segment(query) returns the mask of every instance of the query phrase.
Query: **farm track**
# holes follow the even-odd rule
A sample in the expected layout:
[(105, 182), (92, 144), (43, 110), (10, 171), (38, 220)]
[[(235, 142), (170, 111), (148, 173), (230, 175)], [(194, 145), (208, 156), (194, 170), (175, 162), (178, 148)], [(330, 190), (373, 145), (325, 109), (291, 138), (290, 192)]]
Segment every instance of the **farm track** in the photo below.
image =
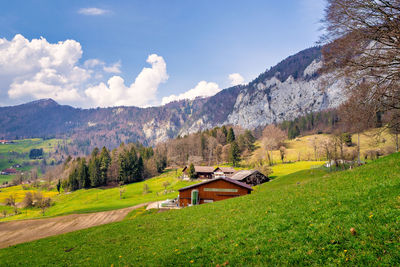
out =
[(100, 225), (120, 221), (132, 210), (148, 205), (150, 203), (145, 203), (127, 208), (116, 210), (102, 212), (83, 214), (74, 214), (45, 219), (22, 220), (0, 223), (0, 249), (6, 247), (47, 237), (61, 234)]

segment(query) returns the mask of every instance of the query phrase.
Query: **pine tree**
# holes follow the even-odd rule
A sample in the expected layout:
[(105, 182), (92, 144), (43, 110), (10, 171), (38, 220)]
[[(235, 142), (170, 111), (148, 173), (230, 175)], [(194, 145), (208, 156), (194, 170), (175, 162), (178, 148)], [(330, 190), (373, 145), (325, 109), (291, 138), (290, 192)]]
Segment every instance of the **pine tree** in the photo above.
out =
[(237, 143), (234, 140), (231, 145), (229, 159), (230, 157), (230, 163), (231, 161), (233, 166), (237, 166), (241, 159), (240, 158), (240, 151)]
[(223, 134), (225, 135), (226, 138), (228, 133), (228, 132), (224, 124), (221, 129)]
[(189, 167), (188, 174), (189, 178), (194, 179), (192, 178), (196, 178), (196, 175), (195, 168), (192, 162)]
[(79, 183), (79, 188), (89, 188), (91, 184), (90, 181), (88, 172), (88, 168), (86, 164), (86, 160), (83, 158), (78, 162), (77, 171), (77, 176)]
[(100, 161), (98, 157), (96, 156), (97, 157), (92, 157), (89, 162), (89, 175), (92, 187), (97, 187), (101, 185), (101, 176), (100, 165)]
[(227, 138), (226, 139), (227, 143), (231, 143), (234, 142), (236, 138), (235, 139), (235, 135), (233, 129), (234, 128), (230, 128), (227, 134)]
[(102, 185), (106, 185), (107, 183), (107, 175), (108, 169), (111, 163), (111, 158), (108, 150), (106, 149), (108, 148), (103, 147), (101, 152), (100, 155), (100, 165), (101, 179), (101, 183)]
[(57, 185), (57, 189), (58, 193), (60, 193), (61, 187), (61, 181), (59, 178)]

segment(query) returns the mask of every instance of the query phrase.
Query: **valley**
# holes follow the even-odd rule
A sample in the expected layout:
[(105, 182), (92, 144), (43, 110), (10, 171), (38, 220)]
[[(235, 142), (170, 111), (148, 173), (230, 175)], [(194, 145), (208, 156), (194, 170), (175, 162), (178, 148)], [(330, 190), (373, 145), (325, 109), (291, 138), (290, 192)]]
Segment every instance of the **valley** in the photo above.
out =
[[(202, 264), (258, 265), (283, 263), (289, 265), (304, 263), (315, 265), (334, 265), (351, 263), (356, 265), (373, 264), (394, 265), (400, 260), (398, 234), (400, 230), (396, 221), (399, 202), (399, 154), (394, 154), (353, 170), (330, 173), (320, 169), (306, 170), (287, 175), (262, 185), (252, 194), (247, 196), (175, 211), (139, 216), (133, 219), (27, 243), (0, 250), (0, 258), (3, 263), (44, 265), (56, 262), (84, 265), (92, 264), (109, 265), (139, 264), (144, 261), (151, 265)], [(219, 245), (214, 247), (216, 241)]]

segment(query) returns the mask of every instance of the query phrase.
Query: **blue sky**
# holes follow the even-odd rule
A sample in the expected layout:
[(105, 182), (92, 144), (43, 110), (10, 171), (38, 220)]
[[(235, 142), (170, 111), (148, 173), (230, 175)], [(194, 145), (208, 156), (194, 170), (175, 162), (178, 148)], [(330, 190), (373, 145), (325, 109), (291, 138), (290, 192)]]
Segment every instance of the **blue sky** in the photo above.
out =
[[(48, 84), (52, 79), (37, 78), (44, 73), (57, 73), (69, 81), (74, 74), (64, 74), (65, 68), (60, 65), (56, 67), (37, 67), (33, 61), (29, 74), (20, 70), (2, 75), (1, 70), (13, 68), (12, 63), (0, 67), (0, 98), (0, 105), (10, 105), (43, 97), (48, 93), (49, 97), (54, 97), (51, 90), (62, 90), (67, 86), (69, 91), (67, 98), (61, 91), (55, 95), (58, 102), (79, 106), (110, 106), (119, 104), (144, 106), (160, 104), (164, 96), (176, 95), (170, 99), (179, 99), (178, 95), (196, 87), (202, 80), (207, 88), (202, 90), (209, 94), (230, 86), (235, 83), (227, 77), (235, 72), (241, 76), (237, 83), (249, 82), (266, 69), (274, 65), (286, 57), (299, 51), (314, 45), (321, 33), (319, 21), (323, 17), (324, 0), (253, 0), (249, 1), (219, 0), (186, 1), (182, 0), (107, 1), (23, 1), (14, 0), (3, 3), (0, 13), (0, 38), (11, 42), (15, 35), (19, 34), (29, 41), (43, 37), (49, 46), (70, 39), (81, 45), (80, 52), (76, 46), (74, 51), (82, 55), (71, 65), (80, 67), (86, 71), (82, 78), (71, 81), (74, 86)], [(122, 92), (111, 101), (95, 99), (95, 95), (109, 93), (116, 88)], [(152, 95), (145, 101), (134, 101), (134, 90), (143, 90), (136, 96), (146, 98), (144, 91), (151, 91)], [(133, 84), (144, 68), (152, 68), (154, 72), (142, 77), (144, 81)], [(49, 86), (48, 90), (38, 93), (26, 86), (39, 87), (44, 83)], [(85, 61), (94, 59), (101, 62), (89, 70)], [(113, 75), (123, 79), (113, 79), (116, 85), (108, 85), (108, 81)], [(116, 72), (104, 71), (104, 67), (115, 67)], [(77, 100), (78, 95), (81, 98), (92, 96), (91, 101)], [(152, 53), (157, 55), (151, 63), (146, 63)], [(0, 65), (1, 65), (1, 53), (12, 53), (7, 49), (0, 49)], [(131, 90), (130, 96), (124, 97), (124, 90)], [(148, 86), (145, 81), (150, 79), (157, 80)], [(121, 98), (132, 99), (131, 102), (117, 101)], [(15, 61), (14, 64), (24, 65), (24, 61)], [(36, 60), (41, 60), (41, 56), (29, 57)], [(93, 87), (93, 91), (85, 92), (87, 87)], [(52, 53), (49, 47), (46, 51), (41, 53)], [(20, 52), (14, 51), (13, 57)], [(23, 45), (17, 48), (23, 51)]]

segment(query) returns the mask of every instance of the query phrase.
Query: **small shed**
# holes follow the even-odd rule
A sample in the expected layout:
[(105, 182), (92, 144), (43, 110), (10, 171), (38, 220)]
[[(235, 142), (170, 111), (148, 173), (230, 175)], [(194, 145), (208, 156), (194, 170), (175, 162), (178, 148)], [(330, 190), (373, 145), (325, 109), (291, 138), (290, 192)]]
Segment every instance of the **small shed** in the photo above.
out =
[(257, 185), (270, 181), (270, 179), (268, 177), (256, 170), (243, 170), (235, 173), (231, 178), (231, 179), (244, 183), (249, 184), (253, 186)]
[[(212, 179), (214, 174), (214, 170), (215, 168), (211, 166), (194, 166), (196, 175), (197, 175), (197, 178), (204, 179)], [(182, 171), (184, 176), (187, 177), (188, 177), (189, 166), (185, 166)]]
[(189, 186), (179, 189), (179, 206), (183, 207), (195, 204), (209, 203), (222, 200), (249, 194), (253, 190), (250, 185), (243, 183), (237, 181), (226, 177), (220, 177), (210, 180), (197, 184)]

